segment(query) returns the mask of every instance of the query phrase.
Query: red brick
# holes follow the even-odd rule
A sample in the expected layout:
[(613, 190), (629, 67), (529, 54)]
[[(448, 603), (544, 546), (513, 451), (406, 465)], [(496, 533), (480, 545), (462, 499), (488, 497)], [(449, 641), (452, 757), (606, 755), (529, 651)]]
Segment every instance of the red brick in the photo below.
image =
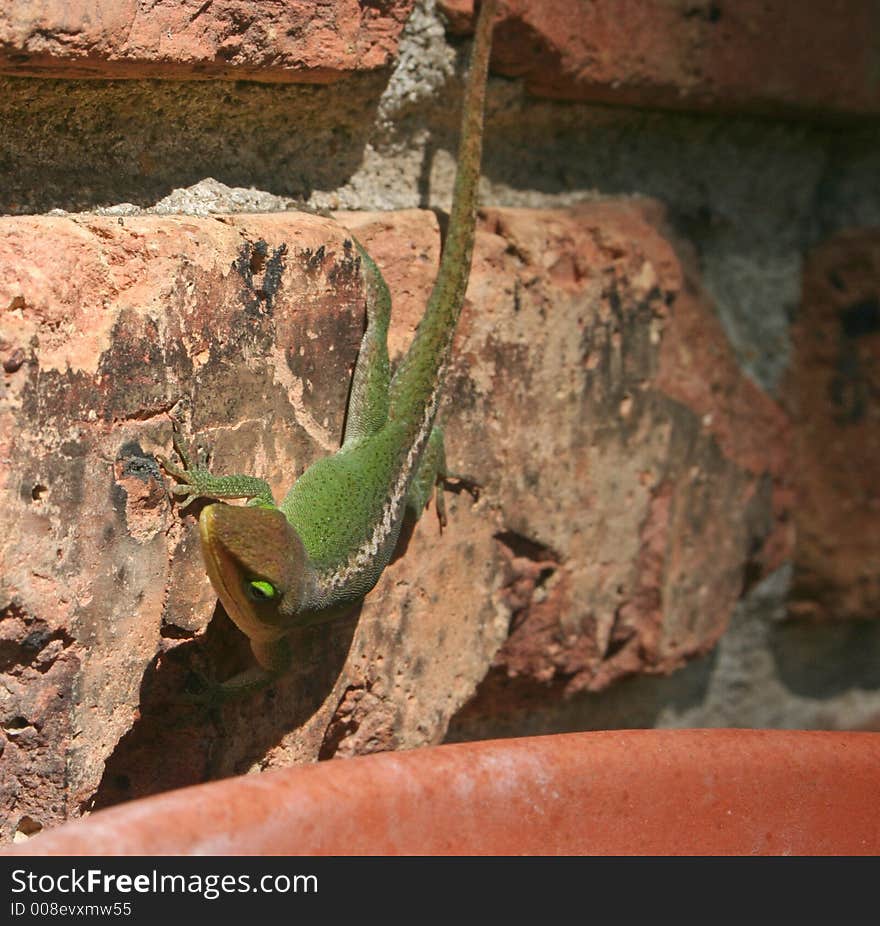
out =
[[(880, 12), (876, 0), (814, 0), (804, 4), (789, 0), (528, 0), (505, 0), (496, 31), (493, 53), (493, 71), (524, 78), (529, 92), (549, 98), (641, 106), (779, 112), (785, 111), (861, 115), (880, 113), (880, 82), (877, 77), (877, 61), (880, 54)], [(440, 7), (449, 13), (453, 28), (463, 30), (471, 0), (439, 0)]]
[(797, 532), (790, 611), (795, 615), (822, 618), (877, 618), (880, 614), (880, 232), (875, 229), (844, 231), (820, 246), (808, 257), (803, 274), (803, 302), (792, 330), (793, 354), (790, 376), (785, 389), (794, 427), (794, 513)]
[[(492, 393), (496, 420), (530, 420), (532, 433), (512, 431), (506, 440), (510, 447), (494, 467), (507, 482), (509, 532), (498, 535), (507, 560), (501, 594), (514, 616), (509, 637), (493, 662), (496, 675), (550, 687), (548, 693), (600, 690), (626, 674), (672, 671), (688, 658), (711, 648), (725, 629), (750, 569), (759, 575), (776, 567), (790, 555), (791, 533), (788, 523), (788, 421), (783, 411), (740, 370), (686, 248), (670, 241), (659, 210), (650, 204), (611, 204), (574, 209), (568, 221), (535, 209), (489, 212), (507, 249), (517, 256), (500, 278), (505, 279), (521, 261), (520, 302), (528, 305), (550, 291), (548, 325), (580, 332), (582, 372), (585, 394), (577, 426), (546, 425), (547, 399), (578, 388), (556, 378), (560, 356), (547, 350), (537, 330), (519, 335), (529, 345), (527, 365), (521, 370), (515, 353), (503, 356)], [(555, 346), (570, 370), (571, 346)], [(490, 677), (491, 701), (499, 700)], [(489, 343), (473, 352), (486, 356)], [(521, 696), (515, 683), (510, 697)]]
[(267, 81), (324, 83), (358, 71), (369, 71), (388, 66), (396, 54), (399, 35), (414, 0), (391, 0), (380, 5), (341, 0), (326, 5), (308, 2), (254, 3), (247, 0), (162, 0), (146, 5), (130, 0), (50, 0), (37, 4), (22, 0), (13, 0), (0, 6), (0, 73), (54, 77), (140, 78), (153, 77), (193, 79), (228, 78)]

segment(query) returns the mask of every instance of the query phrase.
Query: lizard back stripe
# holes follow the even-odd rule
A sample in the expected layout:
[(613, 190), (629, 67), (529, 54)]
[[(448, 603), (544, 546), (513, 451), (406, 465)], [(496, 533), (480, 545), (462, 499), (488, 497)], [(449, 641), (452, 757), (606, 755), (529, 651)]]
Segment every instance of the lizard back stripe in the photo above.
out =
[(413, 440), (393, 486), (383, 506), (383, 517), (377, 522), (369, 539), (350, 555), (345, 564), (320, 578), (320, 592), (330, 593), (343, 587), (358, 575), (375, 566), (377, 557), (384, 544), (397, 526), (402, 515), (402, 508), (412, 476), (417, 468), (436, 415), (444, 369), (442, 367)]

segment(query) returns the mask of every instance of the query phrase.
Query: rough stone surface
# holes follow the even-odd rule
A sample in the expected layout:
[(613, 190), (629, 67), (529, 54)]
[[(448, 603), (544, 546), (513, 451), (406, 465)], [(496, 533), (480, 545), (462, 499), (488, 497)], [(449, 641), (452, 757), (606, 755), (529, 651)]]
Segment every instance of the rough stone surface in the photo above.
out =
[(804, 268), (803, 301), (792, 331), (793, 357), (785, 392), (794, 425), (794, 469), (796, 542), (790, 606), (793, 615), (826, 618), (875, 618), (880, 616), (880, 230), (856, 229), (838, 234), (811, 253)]
[(398, 37), (414, 0), (390, 0), (366, 4), (350, 0), (335, 0), (327, 5), (303, 2), (253, 3), (242, 0), (159, 0), (147, 4), (133, 0), (51, 0), (39, 3), (15, 0), (0, 7), (0, 72), (20, 76), (111, 78), (151, 77), (197, 79), (216, 78), (257, 80), (267, 82), (326, 82), (354, 72), (387, 67), (396, 54)]
[[(432, 512), (423, 517), (357, 615), (295, 637), (296, 669), (272, 691), (224, 710), (222, 725), (180, 701), (196, 670), (224, 676), (249, 663), (246, 641), (219, 612), (200, 560), (192, 515), (171, 509), (152, 454), (168, 450), (172, 408), (197, 442), (211, 446), (216, 471), (257, 471), (280, 493), (305, 465), (336, 446), (362, 319), (362, 287), (343, 228), (326, 219), (297, 214), (216, 218), (102, 217), (7, 219), (0, 222), (0, 297), (5, 388), (0, 423), (5, 532), (0, 547), (5, 668), (3, 780), (8, 826), (22, 835), (92, 807), (238, 771), (438, 742), (492, 665), (495, 680), (529, 680), (577, 691), (601, 689), (626, 674), (669, 671), (710, 648), (723, 632), (745, 581), (786, 557), (785, 419), (773, 402), (739, 372), (684, 250), (673, 247), (656, 204), (607, 202), (568, 211), (491, 210), (484, 216), (450, 384), (448, 451), (451, 468), (477, 477), (482, 496), (450, 495), (450, 527), (441, 534)], [(439, 238), (430, 212), (345, 217), (384, 268), (396, 300), (392, 353), (400, 354), (418, 318), (435, 271)]]
[[(735, 3), (694, 0), (505, 0), (499, 18), (493, 50), (493, 67), (497, 73), (524, 78), (530, 93), (551, 98), (643, 106), (738, 109), (757, 111), (808, 111), (854, 115), (876, 114), (880, 109), (880, 84), (877, 79), (878, 9), (875, 0), (820, 0), (798, 5), (782, 0), (739, 0)], [(468, 31), (473, 7), (472, 0), (437, 0), (454, 31)]]
[(151, 206), (171, 195), (175, 188), (191, 186), (212, 177), (228, 186), (250, 188), (284, 197), (308, 198), (313, 187), (332, 189), (344, 182), (360, 161), (383, 82), (381, 75), (366, 74), (328, 86), (276, 85), (221, 81), (77, 81), (0, 78), (0, 125), (17, 126), (15, 131), (0, 133), (0, 211), (10, 213), (93, 210), (100, 207)]

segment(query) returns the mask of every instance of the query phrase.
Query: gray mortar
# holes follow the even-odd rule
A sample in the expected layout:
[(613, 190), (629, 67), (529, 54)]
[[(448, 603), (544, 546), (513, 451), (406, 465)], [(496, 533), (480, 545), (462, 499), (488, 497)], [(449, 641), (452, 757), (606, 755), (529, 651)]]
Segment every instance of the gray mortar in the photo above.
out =
[[(394, 72), (359, 76), (328, 86), (261, 84), (245, 82), (88, 81), (0, 78), (0, 211), (9, 215), (71, 211), (189, 213), (273, 211), (300, 208), (390, 209), (449, 206), (465, 43), (449, 43), (432, 0), (423, 0), (406, 26)], [(880, 128), (862, 123), (837, 125), (729, 116), (682, 114), (542, 101), (526, 97), (519, 82), (492, 79), (488, 103), (483, 199), (486, 204), (540, 207), (565, 205), (595, 196), (650, 195), (666, 203), (673, 227), (696, 247), (707, 287), (742, 366), (764, 387), (774, 392), (788, 364), (790, 322), (798, 306), (802, 256), (812, 245), (843, 226), (880, 225)], [(766, 663), (769, 645), (783, 634), (767, 615), (771, 593), (748, 597), (718, 651), (667, 680), (639, 679), (603, 695), (601, 711), (588, 699), (565, 706), (586, 723), (593, 712), (607, 724), (618, 709), (647, 716), (662, 724), (747, 721), (761, 726), (819, 722), (823, 703), (833, 714), (851, 696), (857, 718), (880, 710), (876, 692), (846, 691), (825, 702), (793, 694)], [(754, 697), (733, 697), (739, 688), (754, 689)], [(816, 627), (815, 641), (833, 631)]]
[(664, 707), (658, 718), (660, 726), (765, 727), (799, 729), (880, 728), (880, 622), (846, 622), (819, 625), (785, 620), (785, 606), (791, 571), (785, 567), (754, 588), (737, 609), (728, 632), (720, 641), (702, 704), (686, 708)]

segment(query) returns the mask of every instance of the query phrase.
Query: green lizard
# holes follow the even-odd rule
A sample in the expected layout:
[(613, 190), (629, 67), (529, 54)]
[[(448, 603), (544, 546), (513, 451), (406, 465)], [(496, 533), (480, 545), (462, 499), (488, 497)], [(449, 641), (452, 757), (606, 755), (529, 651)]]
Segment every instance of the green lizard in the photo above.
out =
[[(196, 499), (249, 499), (245, 507), (217, 503), (204, 506), (199, 518), (200, 539), (207, 573), (229, 617), (248, 636), (257, 665), (219, 686), (229, 693), (251, 691), (276, 679), (290, 664), (291, 654), (286, 635), (293, 629), (329, 620), (356, 605), (375, 585), (394, 552), (407, 509), (418, 518), (445, 473), (443, 437), (435, 419), (454, 334), (469, 277), (474, 238), (477, 187), (480, 174), (484, 102), (495, 0), (483, 0), (478, 20), (464, 100), (458, 163), (449, 225), (436, 280), (410, 349), (391, 378), (387, 344), (391, 298), (377, 265), (356, 241), (366, 287), (367, 322), (353, 376), (341, 450), (307, 468), (278, 506), (266, 481), (247, 475), (214, 476), (200, 464), (191, 465), (175, 427), (174, 446), (184, 468), (157, 457), (167, 473), (178, 481), (171, 491), (186, 504)], [(443, 522), (442, 490), (437, 490), (437, 508)]]

